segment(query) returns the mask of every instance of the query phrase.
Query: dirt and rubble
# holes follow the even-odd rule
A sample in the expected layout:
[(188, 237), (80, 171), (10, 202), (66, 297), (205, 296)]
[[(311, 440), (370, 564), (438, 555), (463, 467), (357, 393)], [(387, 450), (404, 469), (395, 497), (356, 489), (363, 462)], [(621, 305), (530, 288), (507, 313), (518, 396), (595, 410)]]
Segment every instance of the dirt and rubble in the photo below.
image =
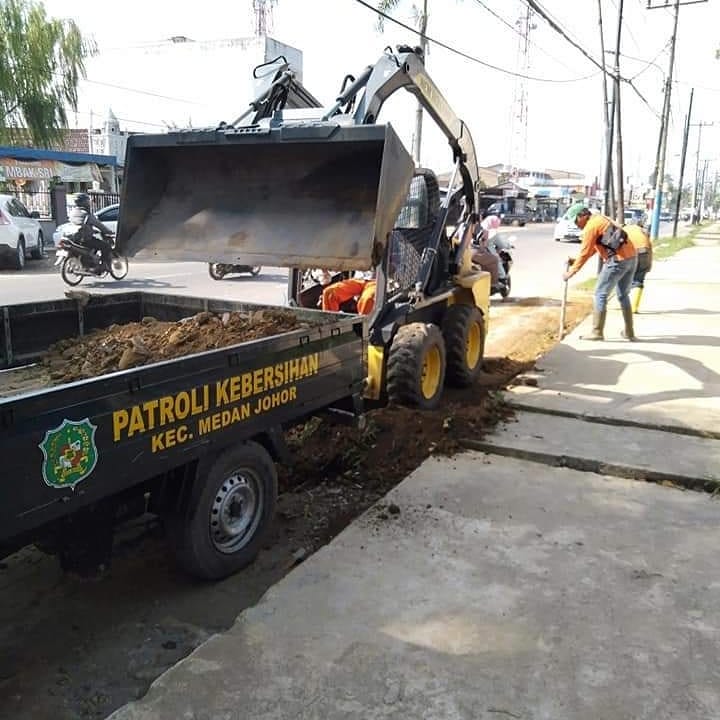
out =
[(230, 346), (249, 341), (311, 327), (311, 323), (300, 319), (291, 311), (281, 308), (264, 308), (253, 311), (245, 312), (232, 311), (219, 314), (201, 312), (176, 322), (160, 321), (152, 317), (145, 317), (139, 322), (111, 326), (93, 331), (84, 336), (65, 339), (51, 345), (37, 364), (0, 375), (0, 397), (39, 388), (59, 385), (188, 355)]
[[(102, 718), (119, 706), (144, 694), (153, 680), (213, 633), (226, 629), (243, 609), (256, 603), (265, 591), (374, 504), (371, 522), (402, 522), (407, 512), (404, 508), (383, 503), (380, 499), (431, 454), (451, 454), (462, 449), (462, 438), (481, 436), (508, 414), (497, 392), (511, 383), (523, 382), (522, 376), (558, 339), (558, 306), (553, 301), (528, 299), (494, 305), (483, 375), (471, 389), (447, 392), (440, 407), (430, 413), (388, 406), (367, 412), (364, 429), (336, 424), (325, 418), (315, 418), (288, 433), (294, 464), (279, 468), (281, 490), (276, 521), (256, 562), (243, 572), (218, 583), (201, 583), (178, 572), (166, 548), (159, 522), (146, 517), (124, 528), (117, 536), (112, 564), (107, 573), (92, 580), (61, 574), (55, 560), (29, 547), (0, 564), (0, 717), (16, 720)], [(590, 296), (578, 295), (568, 306), (566, 328), (572, 328), (589, 312)], [(124, 338), (132, 342), (132, 330)]]

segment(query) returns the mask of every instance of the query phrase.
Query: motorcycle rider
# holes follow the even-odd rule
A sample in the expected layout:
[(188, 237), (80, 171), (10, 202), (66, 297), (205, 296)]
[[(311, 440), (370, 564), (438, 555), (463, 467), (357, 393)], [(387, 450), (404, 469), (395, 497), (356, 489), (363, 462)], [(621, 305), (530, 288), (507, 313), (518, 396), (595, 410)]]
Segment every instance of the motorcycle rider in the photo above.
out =
[(499, 292), (501, 286), (505, 284), (507, 276), (494, 243), (490, 242), (496, 234), (501, 224), (501, 218), (495, 214), (485, 214), (479, 227), (475, 243), (476, 250), (473, 254), (472, 261), (491, 274), (491, 293)]
[[(69, 220), (78, 227), (76, 237), (81, 244), (88, 248), (100, 251), (102, 263), (106, 268), (110, 267), (112, 259), (111, 244), (106, 238), (111, 238), (114, 234), (109, 228), (96, 218), (92, 211), (90, 196), (85, 193), (79, 193), (74, 197), (73, 206), (69, 213)], [(102, 239), (95, 236), (94, 229), (96, 229), (101, 233)]]

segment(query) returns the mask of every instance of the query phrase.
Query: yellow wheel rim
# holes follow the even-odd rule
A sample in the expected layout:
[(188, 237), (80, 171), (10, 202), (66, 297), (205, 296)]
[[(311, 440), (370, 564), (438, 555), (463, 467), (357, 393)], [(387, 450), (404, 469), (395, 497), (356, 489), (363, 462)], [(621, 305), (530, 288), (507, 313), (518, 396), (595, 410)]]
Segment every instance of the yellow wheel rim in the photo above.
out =
[(442, 363), (440, 350), (437, 346), (433, 346), (425, 356), (422, 369), (421, 385), (422, 393), (425, 399), (429, 399), (435, 396), (438, 389), (440, 382)]
[(482, 342), (482, 332), (478, 322), (473, 322), (469, 329), (466, 341), (465, 356), (467, 367), (472, 370), (477, 366), (481, 358)]

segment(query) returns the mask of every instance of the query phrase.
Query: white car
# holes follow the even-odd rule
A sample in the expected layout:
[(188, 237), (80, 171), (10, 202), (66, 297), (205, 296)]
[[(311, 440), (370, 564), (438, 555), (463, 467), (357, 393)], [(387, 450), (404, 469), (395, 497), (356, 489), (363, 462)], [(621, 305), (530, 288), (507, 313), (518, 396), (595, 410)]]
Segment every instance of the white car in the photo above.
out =
[[(569, 219), (566, 212), (557, 222), (554, 229), (554, 236), (555, 241), (581, 242), (581, 237), (582, 231), (577, 226), (574, 221)], [(591, 214), (595, 214), (600, 211), (596, 208), (590, 208)]]
[(568, 219), (566, 212), (557, 222), (554, 229), (554, 241), (561, 241), (580, 242), (581, 230), (577, 226), (573, 220)]
[(18, 270), (23, 269), (29, 253), (35, 259), (42, 259), (44, 252), (44, 240), (38, 213), (28, 211), (24, 204), (12, 195), (0, 194), (0, 256), (5, 260), (9, 260), (12, 268)]
[[(116, 231), (119, 213), (119, 204), (115, 203), (107, 206), (99, 210), (95, 215), (97, 219), (105, 225), (114, 233)], [(60, 240), (65, 233), (73, 233), (77, 230), (72, 223), (68, 222), (57, 227), (53, 235), (53, 242), (58, 248)]]

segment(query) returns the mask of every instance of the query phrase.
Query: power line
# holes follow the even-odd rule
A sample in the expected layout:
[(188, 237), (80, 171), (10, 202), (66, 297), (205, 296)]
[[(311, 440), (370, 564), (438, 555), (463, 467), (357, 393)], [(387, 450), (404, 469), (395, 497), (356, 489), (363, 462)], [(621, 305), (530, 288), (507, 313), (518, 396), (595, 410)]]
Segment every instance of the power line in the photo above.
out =
[[(572, 39), (569, 35), (549, 14), (545, 9), (538, 4), (536, 0), (525, 0), (529, 6), (549, 24), (551, 28), (563, 37), (567, 41), (583, 54), (587, 59), (609, 77), (615, 78), (615, 75), (609, 71), (591, 55), (576, 41)], [(633, 83), (633, 81), (618, 75), (618, 79), (628, 84), (643, 102), (658, 118), (660, 114), (655, 110)]]
[[(566, 79), (556, 79), (527, 76), (492, 64), (450, 46), (425, 34), (426, 40), (431, 43), (463, 58), (487, 68), (515, 77), (522, 77), (528, 80), (537, 82), (558, 83), (569, 83), (582, 81), (590, 78), (597, 74), (582, 77)], [(406, 24), (379, 10), (363, 0), (353, 0), (374, 13), (416, 35), (420, 36), (423, 34), (416, 29)]]
[(190, 105), (205, 106), (205, 104), (194, 101), (168, 96), (150, 91), (137, 89), (106, 82), (82, 78), (81, 81), (97, 85), (104, 86), (137, 94), (140, 94), (167, 100), (173, 101)]
[[(167, 125), (157, 123), (148, 121), (144, 121), (121, 117), (115, 116), (117, 120), (129, 123), (158, 127), (166, 129)], [(71, 113), (94, 117), (99, 115), (91, 111), (77, 110), (70, 110)]]
[[(516, 27), (483, 2), (483, 0), (475, 0), (475, 2), (485, 9), (489, 13), (501, 22), (513, 32), (522, 36), (521, 31)], [(528, 38), (529, 43), (535, 47), (546, 56), (567, 69), (572, 70), (567, 64), (550, 54), (540, 45)]]

